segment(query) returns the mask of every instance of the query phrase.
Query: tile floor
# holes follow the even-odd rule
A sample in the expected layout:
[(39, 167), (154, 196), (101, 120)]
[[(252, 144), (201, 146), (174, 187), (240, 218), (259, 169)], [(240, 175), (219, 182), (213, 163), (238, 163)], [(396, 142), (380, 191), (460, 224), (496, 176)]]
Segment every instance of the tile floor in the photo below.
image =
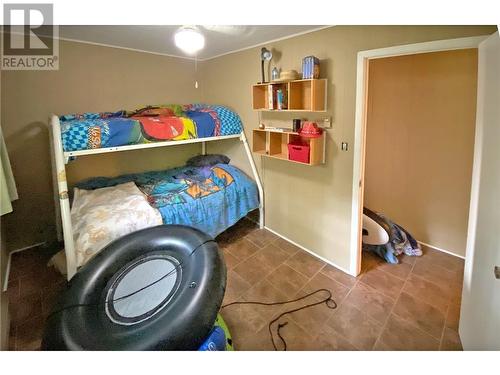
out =
[[(289, 322), (281, 331), (289, 350), (462, 350), (457, 330), (458, 326), (463, 268), (463, 260), (426, 248), (421, 258), (403, 257), (400, 265), (388, 265), (370, 254), (364, 254), (362, 275), (355, 278), (321, 261), (268, 231), (258, 229), (249, 219), (244, 219), (217, 238), (228, 268), (227, 286), (224, 304), (236, 301), (256, 301), (273, 302), (296, 298), (321, 288), (329, 289), (338, 305), (338, 309), (330, 310), (323, 304), (282, 317), (279, 322)], [(50, 310), (55, 297), (65, 285), (64, 277), (45, 265), (50, 256), (50, 250), (39, 248), (16, 254), (12, 257), (11, 273), (8, 290), (11, 316), (10, 349), (15, 350), (39, 350), (44, 321)], [(318, 301), (319, 294), (301, 302), (283, 306), (232, 305), (223, 309), (222, 314), (232, 333), (235, 347), (240, 350), (273, 350), (268, 329), (268, 322), (281, 313), (304, 304)], [(283, 349), (281, 341), (275, 336), (278, 349)]]

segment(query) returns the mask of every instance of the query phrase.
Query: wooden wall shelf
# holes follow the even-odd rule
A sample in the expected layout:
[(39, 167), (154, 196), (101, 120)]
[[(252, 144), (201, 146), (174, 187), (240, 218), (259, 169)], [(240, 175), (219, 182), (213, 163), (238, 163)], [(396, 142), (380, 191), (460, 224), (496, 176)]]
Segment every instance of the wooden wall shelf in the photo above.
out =
[[(253, 109), (261, 111), (298, 112), (325, 112), (327, 107), (327, 79), (302, 79), (285, 82), (273, 82), (258, 84), (252, 86), (252, 91)], [(270, 92), (274, 92), (280, 88), (286, 95), (285, 108), (277, 110), (276, 99), (274, 98), (272, 108), (269, 102), (270, 96)]]
[[(283, 160), (300, 164), (313, 166), (325, 163), (325, 145), (326, 139), (324, 130), (320, 138), (309, 138), (301, 137), (297, 132), (283, 132), (260, 129), (253, 129), (253, 152), (259, 155), (272, 158)], [(310, 148), (309, 157), (309, 163), (305, 163), (289, 159), (288, 146), (289, 143), (303, 143), (308, 144)]]

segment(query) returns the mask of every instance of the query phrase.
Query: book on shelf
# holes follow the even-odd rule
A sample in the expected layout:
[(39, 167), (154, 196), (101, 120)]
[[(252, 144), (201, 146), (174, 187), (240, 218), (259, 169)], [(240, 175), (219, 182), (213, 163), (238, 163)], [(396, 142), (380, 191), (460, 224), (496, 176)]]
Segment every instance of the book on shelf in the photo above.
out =
[(269, 84), (267, 87), (267, 110), (286, 110), (288, 107), (288, 93), (286, 88), (282, 84), (281, 86)]
[(274, 92), (272, 84), (267, 86), (268, 92), (268, 109), (272, 110), (273, 108), (274, 110)]
[(265, 126), (264, 130), (268, 131), (281, 132), (291, 132), (294, 131), (290, 128), (278, 127), (269, 126)]

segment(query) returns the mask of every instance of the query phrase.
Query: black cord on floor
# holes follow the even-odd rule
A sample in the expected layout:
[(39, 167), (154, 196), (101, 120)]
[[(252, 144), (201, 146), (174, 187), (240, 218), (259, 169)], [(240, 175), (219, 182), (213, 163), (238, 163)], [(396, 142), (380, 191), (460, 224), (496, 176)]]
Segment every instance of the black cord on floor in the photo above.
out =
[[(274, 350), (278, 351), (272, 330), (272, 325), (280, 320), (285, 315), (316, 306), (324, 303), (329, 309), (333, 309), (337, 308), (337, 304), (332, 297), (331, 291), (327, 289), (319, 289), (296, 299), (279, 302), (274, 302), (268, 303), (257, 301), (237, 301), (222, 306), (221, 310), (227, 307), (235, 305), (241, 305), (248, 304), (268, 306), (283, 305), (300, 301), (320, 292), (327, 292), (328, 296), (314, 303), (304, 305), (292, 310), (285, 311), (269, 322), (268, 327), (271, 340)], [(287, 350), (287, 345), (286, 340), (281, 336), (280, 330), (286, 326), (288, 322), (279, 323), (276, 332), (282, 343), (285, 351)]]
[[(329, 309), (333, 309), (337, 308), (337, 303), (333, 300), (331, 291), (327, 289), (319, 289), (296, 299), (279, 302), (275, 302), (269, 303), (257, 301), (237, 301), (222, 306), (221, 310), (227, 307), (234, 305), (250, 304), (268, 306), (283, 305), (303, 300), (320, 292), (328, 292), (328, 297), (311, 304), (304, 305), (298, 308), (286, 311), (282, 313), (277, 317), (269, 322), (268, 328), (273, 346), (275, 350), (278, 350), (274, 338), (272, 330), (272, 325), (284, 316), (298, 311), (316, 306), (324, 303)], [(182, 261), (170, 271), (156, 280), (145, 286), (126, 295), (103, 303), (87, 304), (78, 304), (68, 305), (49, 314), (48, 318), (63, 311), (80, 307), (86, 307), (104, 305), (107, 303), (116, 302), (130, 297), (158, 283), (178, 270), (182, 268), (183, 264)], [(277, 336), (279, 337), (283, 344), (285, 352), (287, 349), (287, 345), (286, 341), (281, 335), (280, 330), (286, 326), (289, 322), (279, 323), (276, 332)], [(193, 256), (194, 252), (210, 241), (205, 241), (193, 250), (189, 256)]]

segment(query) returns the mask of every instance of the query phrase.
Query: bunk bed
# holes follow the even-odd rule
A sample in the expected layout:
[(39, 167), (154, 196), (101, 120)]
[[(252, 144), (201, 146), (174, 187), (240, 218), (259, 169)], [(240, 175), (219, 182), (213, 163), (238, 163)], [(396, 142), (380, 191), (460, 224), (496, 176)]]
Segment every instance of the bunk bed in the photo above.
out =
[[(239, 139), (244, 147), (258, 191), (258, 203), (260, 212), (259, 221), (260, 228), (264, 228), (264, 199), (262, 186), (241, 121), (235, 113), (222, 106), (190, 105), (164, 105), (146, 107), (130, 112), (125, 111), (57, 116), (53, 114), (49, 118), (50, 126), (54, 192), (56, 209), (57, 233), (59, 240), (64, 240), (64, 249), (66, 257), (66, 267), (68, 281), (76, 272), (79, 264), (76, 252), (74, 230), (71, 215), (70, 200), (66, 175), (66, 165), (75, 158), (98, 154), (197, 143), (201, 145), (201, 154), (206, 155), (207, 143), (227, 139)], [(80, 183), (75, 186), (86, 189), (100, 188), (122, 182), (132, 182), (136, 183), (140, 180), (156, 178), (159, 173), (169, 172), (170, 175), (187, 172), (180, 167), (172, 171), (150, 172), (107, 179), (95, 185), (95, 181), (85, 184)], [(222, 185), (215, 186), (215, 191), (228, 184), (228, 178), (243, 179), (237, 169), (232, 166), (216, 165), (209, 169), (212, 179), (221, 177)], [(160, 209), (164, 222), (175, 221), (168, 211)], [(220, 232), (220, 228), (211, 228), (214, 234)]]

